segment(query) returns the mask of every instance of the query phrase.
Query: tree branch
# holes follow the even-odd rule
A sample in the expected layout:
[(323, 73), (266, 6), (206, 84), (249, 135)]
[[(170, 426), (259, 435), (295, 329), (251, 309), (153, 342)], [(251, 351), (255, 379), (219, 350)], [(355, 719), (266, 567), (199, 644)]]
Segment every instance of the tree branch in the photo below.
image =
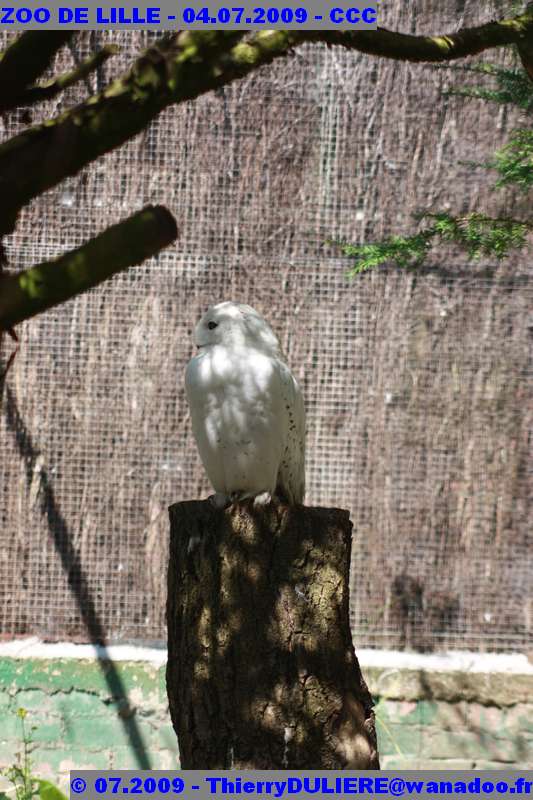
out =
[(371, 31), (306, 31), (296, 32), (299, 40), (324, 42), (331, 45), (339, 45), (372, 55), (414, 62), (442, 62), (475, 55), (487, 49), (524, 42), (533, 38), (533, 3), (524, 13), (516, 17), (494, 21), (475, 27), (462, 29), (455, 33), (432, 36), (420, 36), (398, 33), (382, 28)]
[(0, 277), (0, 330), (7, 330), (16, 324), (93, 287), (113, 275), (154, 255), (175, 240), (177, 233), (175, 220), (168, 210), (161, 206), (148, 206), (124, 221), (111, 227), (82, 246), (53, 261), (45, 262), (20, 273)]
[(0, 111), (9, 106), (10, 99), (20, 95), (29, 86), (35, 82), (50, 65), (56, 53), (73, 35), (74, 31), (25, 31), (0, 55)]
[[(76, 173), (87, 164), (136, 135), (169, 104), (191, 98), (229, 81), (238, 72), (239, 58), (228, 55), (244, 32), (199, 32), (187, 31), (163, 39), (139, 58), (130, 71), (107, 87), (104, 91), (56, 118), (26, 131), (0, 145), (0, 236), (13, 230), (18, 211), (31, 199), (57, 184), (67, 176)], [(254, 67), (247, 65), (247, 72)]]
[(0, 114), (14, 108), (31, 105), (52, 98), (72, 85), (82, 80), (120, 50), (117, 45), (107, 45), (91, 56), (72, 71), (55, 77), (49, 81), (40, 85), (31, 86), (16, 96), (12, 95), (6, 98), (0, 96)]
[[(523, 66), (530, 80), (533, 82), (533, 36), (529, 35), (517, 43), (518, 52)], [(526, 7), (526, 13), (533, 13), (533, 2), (529, 2)]]
[(533, 35), (533, 11), (529, 8), (524, 14), (451, 34), (433, 37), (405, 35), (384, 30), (355, 32), (317, 31), (264, 31), (245, 41), (243, 31), (183, 32), (164, 38), (139, 58), (130, 71), (110, 85), (104, 91), (58, 117), (23, 133), (0, 146), (0, 236), (12, 230), (19, 210), (32, 199), (137, 134), (168, 105), (191, 99), (246, 75), (260, 66), (288, 53), (296, 45), (310, 41), (339, 45), (375, 55), (414, 61), (443, 61), (478, 53), (485, 49), (529, 40)]

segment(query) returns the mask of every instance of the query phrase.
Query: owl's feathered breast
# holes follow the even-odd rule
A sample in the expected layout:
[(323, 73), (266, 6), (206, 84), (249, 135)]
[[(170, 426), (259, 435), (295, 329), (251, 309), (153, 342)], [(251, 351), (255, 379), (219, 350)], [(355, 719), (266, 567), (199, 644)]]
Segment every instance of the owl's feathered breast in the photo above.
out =
[(275, 360), (265, 354), (249, 348), (229, 348), (219, 345), (205, 349), (190, 361), (186, 373), (186, 386), (189, 399), (194, 401), (190, 408), (194, 416), (199, 407), (204, 413), (212, 411), (235, 417), (249, 413), (254, 413), (260, 408), (275, 404), (274, 386), (276, 367)]
[(232, 349), (217, 345), (204, 350), (190, 362), (186, 375), (186, 384), (194, 431), (202, 459), (212, 461), (217, 456), (232, 459), (238, 451), (260, 455), (259, 451), (265, 447), (265, 437), (272, 435), (278, 439), (284, 437), (280, 428), (280, 404), (275, 387), (275, 362), (262, 353), (242, 347)]
[(189, 362), (186, 373), (186, 386), (194, 432), (202, 460), (211, 481), (217, 490), (222, 486), (226, 492), (236, 483), (244, 483), (238, 489), (248, 489), (246, 484), (263, 485), (261, 489), (275, 488), (277, 482), (290, 480), (301, 489), (288, 488), (287, 497), (298, 496), (295, 502), (301, 502), (303, 495), (303, 452), (304, 422), (303, 401), (297, 384), (287, 366), (275, 356), (254, 348), (215, 345), (205, 348)]

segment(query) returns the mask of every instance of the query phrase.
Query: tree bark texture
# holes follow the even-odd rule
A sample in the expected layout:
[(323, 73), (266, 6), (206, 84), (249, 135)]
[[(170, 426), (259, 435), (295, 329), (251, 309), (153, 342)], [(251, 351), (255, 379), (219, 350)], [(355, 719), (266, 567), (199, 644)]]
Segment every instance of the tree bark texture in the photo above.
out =
[[(245, 42), (243, 31), (185, 31), (162, 38), (144, 53), (126, 74), (116, 80), (100, 93), (43, 124), (30, 128), (0, 145), (0, 236), (13, 231), (19, 210), (32, 199), (137, 134), (168, 105), (190, 100), (245, 76), (259, 67), (287, 55), (298, 45), (312, 41), (347, 47), (361, 52), (400, 60), (438, 62), (470, 56), (491, 48), (514, 44), (527, 48), (533, 36), (533, 7), (529, 5), (523, 14), (437, 36), (416, 36), (382, 29), (367, 31), (261, 31)], [(27, 32), (0, 58), (0, 105), (11, 108), (19, 94), (47, 63), (69, 33), (49, 32)], [(31, 44), (30, 33), (42, 37), (41, 48), (21, 80), (17, 80), (7, 92), (5, 78)]]
[(52, 261), (44, 262), (29, 269), (13, 275), (0, 276), (0, 330), (7, 329), (47, 309), (95, 286), (109, 277), (154, 255), (174, 241), (178, 234), (175, 220), (166, 208), (159, 206), (148, 206), (127, 219), (109, 228), (80, 247)]
[[(119, 52), (119, 48), (115, 45), (110, 44), (95, 52), (69, 72), (56, 76), (52, 79), (37, 85), (30, 85), (20, 90), (18, 94), (0, 92), (0, 113), (2, 114), (19, 107), (32, 105), (50, 99), (76, 83), (84, 79), (103, 64), (109, 58)], [(0, 60), (0, 69), (3, 64)]]
[(4, 52), (0, 53), (0, 111), (10, 107), (10, 101), (17, 97), (30, 85), (40, 77), (51, 64), (58, 50), (73, 37), (75, 31), (47, 31), (29, 30), (22, 33)]
[(167, 611), (168, 637), (167, 687), (173, 725), (179, 740), (182, 769), (379, 769), (372, 701), (355, 656), (349, 624), (349, 573), (352, 527), (347, 511), (275, 504), (256, 510), (248, 503), (217, 510), (208, 500), (177, 503), (170, 508), (171, 530)]

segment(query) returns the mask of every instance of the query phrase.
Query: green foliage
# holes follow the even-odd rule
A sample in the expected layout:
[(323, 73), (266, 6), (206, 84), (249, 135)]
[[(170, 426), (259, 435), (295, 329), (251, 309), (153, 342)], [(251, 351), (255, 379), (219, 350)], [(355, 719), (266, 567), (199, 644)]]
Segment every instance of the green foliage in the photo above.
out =
[(512, 69), (500, 67), (489, 63), (484, 63), (470, 67), (452, 67), (455, 71), (472, 72), (493, 78), (496, 85), (492, 87), (476, 86), (467, 86), (457, 87), (447, 91), (445, 95), (451, 95), (482, 99), (500, 104), (512, 104), (528, 112), (533, 114), (533, 85), (523, 68)]
[[(402, 268), (413, 269), (422, 265), (434, 243), (452, 243), (462, 248), (470, 259), (477, 259), (484, 255), (501, 260), (514, 250), (522, 248), (526, 243), (527, 234), (533, 228), (533, 223), (505, 218), (492, 218), (480, 213), (472, 213), (457, 218), (445, 212), (436, 213), (427, 212), (418, 216), (419, 221), (424, 220), (431, 223), (411, 236), (392, 236), (380, 242), (356, 245), (343, 241), (336, 241), (343, 253), (355, 261), (347, 274), (351, 277), (386, 263), (393, 263)], [(478, 98), (502, 104), (512, 104), (529, 113), (533, 113), (533, 83), (523, 68), (505, 68), (489, 63), (484, 63), (472, 66), (439, 66), (434, 68), (476, 73), (492, 81), (492, 86), (463, 86), (450, 90), (445, 94)], [(514, 184), (523, 191), (527, 191), (533, 184), (533, 130), (519, 129), (514, 131), (509, 142), (494, 154), (493, 159), (482, 163), (468, 162), (471, 166), (483, 166), (496, 170), (499, 176), (495, 184), (496, 188)]]
[(432, 224), (412, 236), (393, 236), (381, 242), (368, 244), (356, 245), (345, 242), (336, 242), (341, 248), (344, 254), (355, 259), (354, 265), (347, 274), (351, 277), (390, 261), (403, 268), (415, 268), (424, 261), (434, 241), (454, 243), (466, 250), (469, 257), (475, 259), (487, 254), (501, 260), (513, 249), (522, 247), (526, 241), (526, 236), (531, 227), (529, 223), (508, 219), (492, 218), (475, 212), (464, 217), (454, 217), (446, 213), (427, 214), (420, 215), (420, 219), (431, 220)]
[(0, 792), (0, 800), (32, 800), (37, 797), (41, 800), (67, 800), (64, 794), (52, 783), (38, 778), (33, 775), (31, 753), (33, 749), (32, 731), (36, 730), (34, 726), (28, 729), (25, 722), (27, 711), (23, 708), (18, 708), (17, 715), (21, 724), (21, 739), (22, 749), (18, 756), (18, 762), (0, 772), (12, 784), (12, 789), (5, 793)]
[(525, 246), (526, 236), (531, 227), (531, 223), (505, 218), (492, 218), (479, 213), (472, 213), (464, 217), (456, 218), (444, 213), (438, 214), (425, 214), (424, 218), (431, 218), (436, 220), (433, 229), (436, 235), (445, 241), (453, 242), (466, 249), (469, 257), (475, 259), (485, 255), (502, 259), (512, 250)]
[(31, 746), (32, 742), (31, 733), (26, 727), (25, 720), (27, 713), (25, 709), (19, 708), (17, 713), (21, 726), (21, 733), (22, 749), (17, 763), (6, 769), (2, 773), (12, 784), (16, 800), (31, 800), (37, 793), (37, 787), (31, 773)]
[(394, 261), (398, 266), (406, 268), (414, 267), (422, 263), (431, 245), (431, 240), (434, 234), (430, 229), (411, 236), (393, 236), (381, 242), (359, 245), (355, 245), (345, 242), (335, 242), (341, 247), (344, 254), (355, 259), (354, 267), (348, 273), (351, 277), (390, 261)]
[[(533, 83), (521, 65), (515, 69), (503, 68), (487, 62), (471, 67), (451, 67), (456, 70), (472, 72), (493, 78), (496, 85), (490, 88), (480, 86), (472, 87), (460, 87), (450, 90), (446, 94), (480, 98), (502, 104), (512, 104), (529, 113), (533, 113)], [(482, 166), (497, 170), (500, 176), (495, 185), (498, 188), (512, 184), (516, 185), (523, 190), (527, 190), (533, 183), (533, 133), (526, 129), (514, 130), (509, 143), (496, 152), (492, 161), (481, 163), (469, 162), (473, 166)]]
[(495, 153), (493, 161), (486, 164), (498, 172), (500, 177), (495, 184), (496, 188), (515, 183), (522, 191), (527, 191), (533, 183), (533, 130), (519, 129), (514, 131), (510, 140), (507, 144)]
[(38, 789), (38, 795), (41, 800), (66, 800), (65, 796), (57, 786), (48, 781), (40, 779), (37, 779)]

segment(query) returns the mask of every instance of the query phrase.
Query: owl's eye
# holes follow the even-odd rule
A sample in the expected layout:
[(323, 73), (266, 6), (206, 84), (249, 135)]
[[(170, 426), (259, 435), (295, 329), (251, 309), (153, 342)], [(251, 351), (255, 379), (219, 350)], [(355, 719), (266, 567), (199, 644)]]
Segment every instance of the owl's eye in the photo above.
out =
[(208, 323), (208, 329), (211, 330), (216, 329), (214, 328), (218, 327), (218, 323), (212, 321)]

